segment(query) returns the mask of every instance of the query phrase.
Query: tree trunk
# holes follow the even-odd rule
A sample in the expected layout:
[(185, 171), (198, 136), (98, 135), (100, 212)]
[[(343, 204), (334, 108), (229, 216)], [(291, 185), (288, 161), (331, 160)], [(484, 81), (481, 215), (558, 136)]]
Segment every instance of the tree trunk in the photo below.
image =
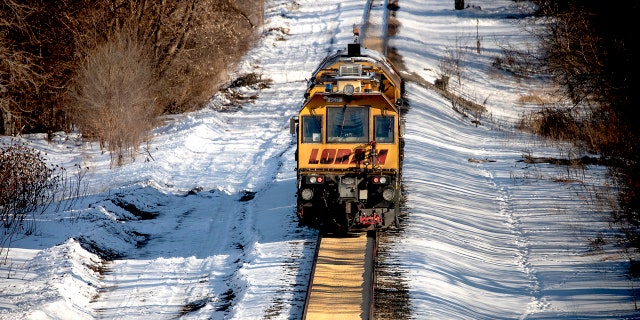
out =
[[(5, 108), (0, 108), (0, 132), (1, 134), (6, 136), (10, 136), (14, 134), (14, 129), (13, 131), (14, 125), (13, 120), (12, 113), (4, 109)], [(0, 103), (2, 102), (1, 100)]]

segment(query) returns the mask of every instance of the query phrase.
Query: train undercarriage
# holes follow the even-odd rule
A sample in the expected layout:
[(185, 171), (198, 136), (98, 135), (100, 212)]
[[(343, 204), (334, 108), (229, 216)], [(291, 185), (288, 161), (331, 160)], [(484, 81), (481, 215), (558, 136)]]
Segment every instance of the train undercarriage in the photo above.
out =
[(318, 228), (327, 232), (345, 232), (356, 230), (383, 229), (397, 227), (400, 207), (400, 183), (399, 174), (390, 172), (375, 174), (354, 172), (354, 173), (339, 174), (301, 173), (298, 178), (298, 189), (297, 214), (302, 224)]

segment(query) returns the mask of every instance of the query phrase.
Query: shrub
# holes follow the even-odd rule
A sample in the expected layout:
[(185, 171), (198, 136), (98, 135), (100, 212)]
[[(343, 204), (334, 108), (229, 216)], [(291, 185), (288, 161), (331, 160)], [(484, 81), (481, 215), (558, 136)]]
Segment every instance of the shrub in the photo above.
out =
[(121, 32), (113, 35), (106, 41), (87, 53), (85, 62), (79, 70), (75, 86), (70, 96), (71, 115), (85, 137), (98, 140), (102, 148), (111, 152), (112, 163), (122, 164), (126, 154), (134, 159), (138, 147), (146, 138), (146, 134), (153, 126), (159, 112), (154, 102), (154, 91), (151, 65), (143, 47), (131, 34)]
[(63, 179), (64, 169), (58, 167), (50, 168), (46, 163), (41, 153), (29, 147), (25, 144), (13, 141), (9, 143), (1, 143), (0, 149), (0, 252), (10, 244), (14, 236), (19, 233), (29, 234), (33, 232), (35, 227), (34, 220), (29, 221), (25, 218), (30, 214), (35, 214), (44, 212), (49, 204), (53, 202)]
[(577, 123), (570, 111), (566, 109), (544, 108), (532, 116), (531, 126), (534, 132), (549, 138), (560, 140), (569, 140), (576, 137), (578, 132), (578, 128)]

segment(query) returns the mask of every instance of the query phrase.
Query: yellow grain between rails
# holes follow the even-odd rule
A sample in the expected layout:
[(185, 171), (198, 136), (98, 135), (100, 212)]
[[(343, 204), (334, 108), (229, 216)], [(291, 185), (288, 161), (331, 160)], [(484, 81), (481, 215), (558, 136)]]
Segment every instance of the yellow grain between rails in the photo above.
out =
[(303, 319), (313, 320), (332, 319), (372, 319), (373, 312), (374, 290), (375, 281), (373, 269), (376, 249), (375, 240), (375, 231), (367, 233), (361, 233), (338, 237), (322, 237), (318, 246), (317, 254), (304, 312)]

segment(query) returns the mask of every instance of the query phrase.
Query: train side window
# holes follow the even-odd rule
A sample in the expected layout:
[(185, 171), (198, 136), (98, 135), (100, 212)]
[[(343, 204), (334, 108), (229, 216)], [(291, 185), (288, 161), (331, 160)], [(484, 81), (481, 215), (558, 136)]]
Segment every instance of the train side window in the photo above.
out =
[(322, 116), (302, 116), (302, 122), (301, 120), (302, 128), (302, 143), (321, 143), (322, 131)]
[(342, 107), (327, 107), (327, 142), (333, 143), (346, 142), (364, 143), (369, 142), (369, 107), (350, 107), (344, 106)]
[(392, 116), (374, 116), (374, 140), (379, 143), (394, 143), (394, 136), (395, 118)]

